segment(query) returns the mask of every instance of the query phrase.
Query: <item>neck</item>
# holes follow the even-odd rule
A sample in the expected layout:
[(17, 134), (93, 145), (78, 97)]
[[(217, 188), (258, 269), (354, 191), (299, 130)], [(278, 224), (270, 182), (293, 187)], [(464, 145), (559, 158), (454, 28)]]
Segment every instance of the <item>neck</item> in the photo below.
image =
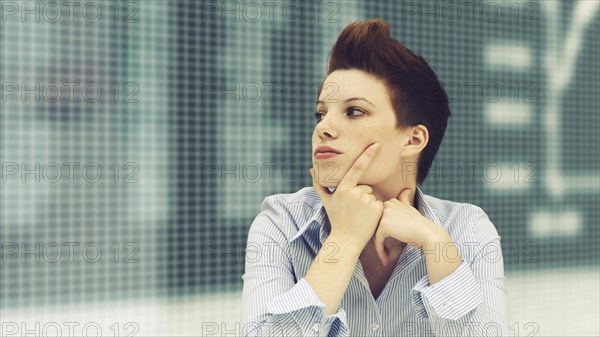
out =
[(400, 183), (402, 182), (396, 184), (392, 183), (382, 183), (377, 185), (373, 185), (373, 194), (377, 200), (384, 202), (394, 198), (397, 198), (401, 191), (408, 188), (412, 191), (410, 198), (410, 204), (416, 208), (415, 202), (416, 188), (417, 184), (416, 185), (416, 181), (411, 181), (404, 183)]

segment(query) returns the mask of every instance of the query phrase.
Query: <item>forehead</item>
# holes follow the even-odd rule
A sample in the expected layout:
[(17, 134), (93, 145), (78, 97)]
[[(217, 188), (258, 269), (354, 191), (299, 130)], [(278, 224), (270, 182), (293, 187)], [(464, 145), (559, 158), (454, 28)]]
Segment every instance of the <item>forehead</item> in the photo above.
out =
[(324, 101), (328, 104), (351, 97), (362, 97), (367, 99), (377, 105), (385, 105), (389, 104), (389, 97), (387, 89), (383, 81), (370, 74), (359, 70), (353, 69), (345, 70), (337, 70), (331, 73), (323, 82), (322, 89), (318, 99)]

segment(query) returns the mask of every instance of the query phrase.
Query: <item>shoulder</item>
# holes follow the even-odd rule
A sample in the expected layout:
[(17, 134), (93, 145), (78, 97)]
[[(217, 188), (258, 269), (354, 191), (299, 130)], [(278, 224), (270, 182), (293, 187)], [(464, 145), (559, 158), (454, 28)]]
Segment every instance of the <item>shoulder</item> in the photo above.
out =
[(318, 212), (322, 206), (322, 202), (313, 187), (305, 187), (293, 193), (288, 193), (276, 194), (265, 197), (260, 206), (260, 212), (256, 217), (251, 226), (250, 231), (263, 231), (276, 232), (289, 240), (298, 232), (300, 226), (311, 219)]
[(496, 228), (485, 211), (480, 207), (470, 203), (458, 202), (442, 199), (427, 195), (423, 195), (425, 200), (437, 217), (440, 223), (448, 232), (455, 241), (455, 242), (470, 243), (474, 245), (484, 245), (495, 240), (500, 238)]
[(293, 193), (288, 193), (276, 194), (265, 197), (261, 205), (261, 211), (269, 210), (274, 207), (278, 208), (280, 210), (286, 210), (293, 211), (298, 208), (308, 207), (311, 208), (319, 208), (322, 204), (320, 199), (313, 187), (305, 187)]

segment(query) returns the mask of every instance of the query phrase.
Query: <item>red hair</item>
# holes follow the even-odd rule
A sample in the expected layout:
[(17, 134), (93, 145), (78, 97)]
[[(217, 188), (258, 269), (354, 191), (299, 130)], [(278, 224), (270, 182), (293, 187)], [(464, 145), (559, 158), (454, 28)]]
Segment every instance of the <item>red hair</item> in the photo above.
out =
[(447, 125), (447, 121), (451, 114), (447, 95), (436, 75), (424, 58), (414, 53), (401, 43), (391, 37), (389, 24), (379, 18), (371, 20), (351, 23), (343, 30), (334, 45), (329, 56), (327, 75), (339, 69), (357, 69), (373, 75), (384, 82), (395, 111), (397, 128), (403, 128), (423, 124), (429, 131), (429, 141), (419, 156), (418, 167), (417, 183), (422, 184), (425, 180), (443, 139)]

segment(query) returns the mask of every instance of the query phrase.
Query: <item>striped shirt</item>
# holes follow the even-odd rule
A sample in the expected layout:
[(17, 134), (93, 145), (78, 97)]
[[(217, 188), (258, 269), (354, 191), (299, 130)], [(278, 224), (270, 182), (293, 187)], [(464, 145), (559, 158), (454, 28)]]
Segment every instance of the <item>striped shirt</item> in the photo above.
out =
[(444, 255), (444, 246), (428, 252), (407, 244), (401, 255), (390, 278), (376, 300), (373, 296), (359, 259), (337, 312), (331, 315), (325, 315), (325, 306), (304, 278), (319, 250), (332, 230), (321, 199), (311, 185), (291, 194), (279, 194), (266, 197), (262, 203), (260, 212), (251, 224), (247, 241), (241, 315), (241, 331), (244, 336), (509, 336), (503, 261), (499, 234), (486, 214), (479, 206), (445, 200), (426, 195), (417, 186), (415, 204), (420, 213), (432, 222), (445, 228), (453, 240), (463, 260), (457, 270), (433, 285), (429, 284), (424, 254), (437, 254), (442, 258), (453, 258)]

